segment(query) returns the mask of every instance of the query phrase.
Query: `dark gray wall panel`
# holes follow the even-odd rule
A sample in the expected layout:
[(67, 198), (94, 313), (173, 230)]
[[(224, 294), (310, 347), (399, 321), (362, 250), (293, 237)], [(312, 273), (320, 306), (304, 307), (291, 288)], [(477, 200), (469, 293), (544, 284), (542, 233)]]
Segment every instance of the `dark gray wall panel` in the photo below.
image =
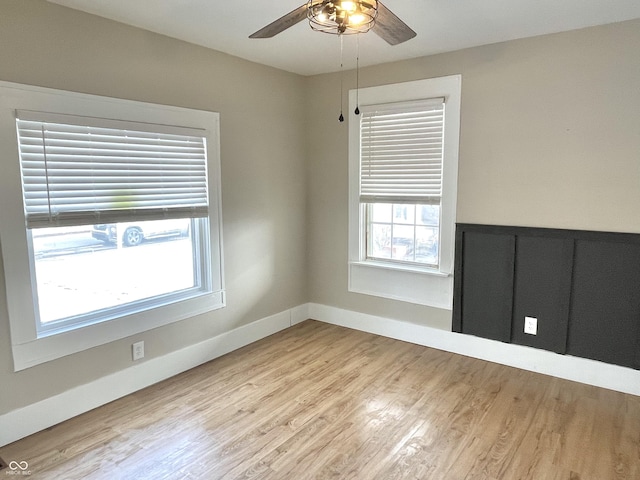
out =
[(576, 244), (574, 270), (574, 278), (567, 353), (619, 365), (638, 368), (638, 340), (640, 336), (640, 245), (636, 244), (590, 240), (578, 240)]
[[(454, 288), (453, 330), (458, 332), (555, 351), (623, 366), (640, 369), (640, 235), (635, 234), (472, 224), (458, 224), (456, 234), (456, 253)], [(539, 318), (538, 336), (525, 335), (522, 329), (525, 315)]]
[(511, 329), (515, 239), (514, 235), (493, 234), (466, 232), (462, 241), (462, 258), (463, 266), (462, 273), (461, 312), (462, 317), (461, 328), (464, 333), (506, 342), (510, 341)]
[[(573, 239), (518, 236), (516, 242), (516, 259), (512, 335), (512, 343), (530, 346), (565, 354), (569, 314), (573, 256)], [(538, 330), (536, 336), (524, 333), (524, 316), (536, 317), (538, 321)]]

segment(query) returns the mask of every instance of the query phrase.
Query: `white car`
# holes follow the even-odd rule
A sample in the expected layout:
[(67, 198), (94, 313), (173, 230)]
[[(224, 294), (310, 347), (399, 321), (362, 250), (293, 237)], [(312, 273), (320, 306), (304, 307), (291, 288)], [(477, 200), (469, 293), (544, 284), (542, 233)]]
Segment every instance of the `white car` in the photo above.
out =
[(102, 224), (94, 225), (92, 229), (92, 237), (106, 243), (113, 244), (117, 243), (118, 232), (120, 232), (122, 243), (126, 246), (137, 246), (145, 240), (160, 238), (179, 236), (185, 237), (188, 236), (191, 223), (191, 219), (171, 219), (167, 220), (154, 220), (138, 222), (127, 222), (116, 224)]

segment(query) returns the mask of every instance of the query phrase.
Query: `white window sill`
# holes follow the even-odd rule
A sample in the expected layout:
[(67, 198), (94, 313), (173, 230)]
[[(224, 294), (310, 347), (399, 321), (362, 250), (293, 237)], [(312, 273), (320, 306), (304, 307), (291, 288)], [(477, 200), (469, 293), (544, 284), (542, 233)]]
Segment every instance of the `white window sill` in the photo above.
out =
[(453, 293), (453, 278), (451, 274), (433, 269), (428, 269), (406, 265), (393, 264), (385, 262), (361, 261), (351, 261), (349, 265), (349, 291), (418, 304), (452, 311)]
[(14, 362), (14, 371), (18, 371), (71, 354), (134, 335), (200, 314), (225, 307), (224, 291), (218, 291), (179, 302), (121, 317), (114, 320), (99, 323), (57, 334), (38, 338), (21, 343), (12, 344)]
[(449, 277), (451, 274), (434, 268), (424, 267), (417, 265), (409, 264), (405, 264), (397, 262), (376, 260), (368, 260), (364, 261), (357, 261), (349, 262), (353, 265), (361, 265), (384, 269), (404, 271), (418, 273), (416, 274), (431, 275), (441, 277)]

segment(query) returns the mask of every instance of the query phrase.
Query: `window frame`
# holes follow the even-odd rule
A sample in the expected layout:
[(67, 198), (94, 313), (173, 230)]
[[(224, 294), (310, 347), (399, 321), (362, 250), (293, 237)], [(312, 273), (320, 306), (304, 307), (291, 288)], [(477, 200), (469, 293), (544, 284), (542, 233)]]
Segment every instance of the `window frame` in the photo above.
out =
[[(451, 310), (453, 301), (453, 275), (460, 124), (461, 88), (462, 78), (460, 74), (358, 89), (349, 91), (350, 114), (349, 119), (349, 179), (348, 288), (350, 292), (359, 293)], [(360, 202), (360, 117), (354, 113), (356, 106), (371, 105), (425, 100), (440, 97), (445, 98), (445, 117), (440, 232), (440, 261), (438, 269), (388, 260), (383, 261), (366, 259), (366, 204)]]
[[(5, 160), (0, 197), (3, 207), (0, 211), (0, 243), (4, 265), (9, 320), (14, 367), (16, 371), (178, 321), (225, 306), (225, 298), (223, 268), (219, 130), (219, 113), (83, 94), (0, 81), (0, 154)], [(207, 145), (207, 178), (209, 185), (209, 245), (211, 277), (211, 292), (162, 306), (132, 313), (113, 319), (50, 335), (38, 335), (35, 313), (33, 266), (29, 256), (28, 235), (25, 223), (15, 118), (15, 110), (27, 110), (174, 126), (203, 130)]]

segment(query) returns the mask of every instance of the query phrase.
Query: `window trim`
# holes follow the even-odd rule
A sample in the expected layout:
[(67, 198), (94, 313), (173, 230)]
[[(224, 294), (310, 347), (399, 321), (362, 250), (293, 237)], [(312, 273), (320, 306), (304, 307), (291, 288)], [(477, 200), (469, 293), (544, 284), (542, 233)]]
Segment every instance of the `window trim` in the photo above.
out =
[[(453, 301), (453, 273), (460, 124), (461, 88), (461, 74), (358, 89), (349, 91), (349, 171), (348, 288), (350, 292), (366, 294), (451, 310)], [(365, 205), (360, 203), (359, 187), (360, 175), (360, 119), (353, 111), (358, 106), (420, 100), (438, 97), (445, 98), (445, 124), (440, 236), (440, 267), (436, 269), (426, 267), (401, 265), (392, 261), (374, 261), (366, 259), (366, 220)]]
[[(83, 94), (0, 81), (0, 155), (5, 159), (0, 200), (3, 206), (0, 212), (0, 243), (4, 265), (6, 292), (14, 367), (16, 371), (191, 317), (225, 306), (225, 296), (223, 271), (219, 128), (219, 113)], [(209, 228), (212, 292), (207, 294), (77, 329), (39, 338), (36, 328), (31, 270), (21, 188), (19, 155), (16, 137), (15, 113), (17, 109), (126, 120), (134, 122), (164, 124), (204, 130), (207, 141), (207, 173), (209, 185)]]

